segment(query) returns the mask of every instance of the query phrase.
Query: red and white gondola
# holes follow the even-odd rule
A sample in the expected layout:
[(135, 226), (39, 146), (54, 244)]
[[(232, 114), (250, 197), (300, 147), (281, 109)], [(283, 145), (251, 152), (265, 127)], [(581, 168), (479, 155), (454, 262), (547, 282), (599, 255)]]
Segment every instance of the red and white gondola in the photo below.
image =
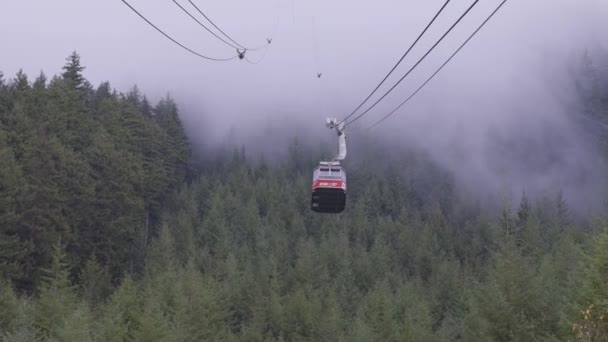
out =
[(346, 141), (344, 129), (344, 123), (338, 124), (336, 119), (327, 119), (327, 127), (331, 129), (336, 129), (338, 134), (339, 152), (337, 156), (331, 162), (320, 162), (319, 166), (313, 170), (313, 177), (311, 207), (313, 211), (321, 213), (339, 213), (343, 211), (345, 207), (347, 190), (347, 183), (346, 172), (339, 162), (346, 158)]

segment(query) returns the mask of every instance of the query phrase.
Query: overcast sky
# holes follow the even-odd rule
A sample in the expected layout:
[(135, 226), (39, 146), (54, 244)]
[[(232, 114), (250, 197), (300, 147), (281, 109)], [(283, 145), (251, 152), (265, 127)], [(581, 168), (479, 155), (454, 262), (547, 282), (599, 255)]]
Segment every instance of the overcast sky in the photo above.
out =
[[(5, 0), (0, 3), (0, 69), (10, 76), (20, 68), (33, 75), (44, 69), (49, 74), (57, 73), (67, 55), (74, 49), (80, 53), (87, 68), (86, 75), (95, 85), (107, 79), (121, 91), (137, 83), (144, 92), (157, 97), (169, 92), (200, 110), (222, 116), (231, 124), (237, 118), (259, 119), (259, 115), (277, 115), (275, 108), (305, 114), (312, 120), (321, 120), (329, 114), (340, 117), (355, 107), (385, 74), (442, 4), (444, 0), (387, 0), (365, 1), (339, 0), (194, 0), (227, 33), (243, 45), (262, 46), (269, 36), (274, 40), (261, 64), (254, 65), (238, 60), (226, 63), (209, 62), (185, 52), (152, 29), (118, 0), (95, 1), (77, 0)], [(469, 46), (421, 97), (417, 104), (453, 88), (464, 81), (481, 83), (510, 82), (522, 72), (574, 52), (583, 46), (597, 44), (604, 37), (608, 27), (608, 0), (509, 0), (505, 7)], [(200, 53), (215, 57), (233, 56), (235, 51), (204, 31), (169, 0), (130, 0), (131, 4), (169, 34)], [(369, 120), (379, 117), (401, 99), (466, 37), (500, 1), (482, 0), (460, 26), (412, 76), (375, 112), (370, 113)], [(435, 26), (395, 76), (400, 76), (438, 37), (472, 1), (453, 0)], [(263, 53), (251, 51), (248, 56), (253, 62), (262, 57)], [(316, 78), (316, 71), (324, 73), (321, 79)], [(465, 81), (461, 75), (470, 75)]]
[[(86, 76), (95, 86), (106, 79), (121, 92), (136, 84), (154, 100), (170, 92), (179, 102), (189, 133), (222, 138), (230, 127), (257, 132), (270, 122), (278, 126), (296, 121), (303, 122), (290, 134), (304, 136), (311, 130), (321, 130), (326, 116), (343, 117), (358, 105), (390, 69), (444, 2), (440, 0), (384, 0), (364, 1), (340, 0), (192, 0), (227, 33), (246, 47), (264, 45), (268, 37), (274, 39), (268, 51), (249, 51), (246, 56), (253, 62), (265, 57), (259, 64), (253, 65), (240, 60), (222, 63), (203, 60), (179, 48), (152, 29), (119, 0), (2, 0), (0, 4), (0, 69), (9, 77), (22, 67), (32, 78), (43, 69), (49, 76), (59, 72), (66, 56), (75, 49), (81, 54)], [(480, 171), (466, 174), (495, 181), (491, 163), (486, 157), (488, 134), (509, 136), (524, 120), (541, 131), (547, 121), (556, 127), (564, 127), (569, 105), (567, 68), (586, 50), (607, 49), (608, 0), (509, 0), (505, 6), (458, 57), (405, 108), (377, 129), (384, 135), (400, 137), (423, 146), (457, 173), (463, 163)], [(130, 0), (131, 4), (162, 29), (192, 49), (209, 56), (222, 58), (235, 55), (235, 51), (204, 31), (169, 0)], [(499, 4), (500, 0), (483, 0), (433, 54), (391, 95), (361, 121), (363, 127), (372, 123), (410, 94), (481, 22)], [(438, 21), (387, 84), (392, 84), (424, 53), (473, 1), (453, 0)], [(586, 149), (575, 133), (564, 129), (564, 154)], [(581, 160), (569, 156), (568, 164), (580, 164)], [(539, 133), (533, 128), (528, 128), (530, 136)], [(191, 10), (186, 0), (178, 0)]]

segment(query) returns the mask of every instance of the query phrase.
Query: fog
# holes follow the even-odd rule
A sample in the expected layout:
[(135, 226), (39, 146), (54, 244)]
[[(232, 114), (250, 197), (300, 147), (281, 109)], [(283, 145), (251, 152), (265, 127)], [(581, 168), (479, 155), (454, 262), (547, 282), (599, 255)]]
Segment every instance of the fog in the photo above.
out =
[[(287, 141), (295, 137), (313, 145), (334, 138), (323, 125), (326, 116), (342, 118), (356, 107), (392, 67), (444, 1), (379, 0), (374, 2), (339, 0), (257, 0), (195, 1), (219, 26), (241, 44), (254, 47), (266, 44), (266, 38), (272, 37), (270, 48), (245, 54), (252, 61), (210, 62), (187, 53), (153, 30), (120, 1), (44, 0), (8, 0), (0, 3), (0, 68), (8, 77), (21, 68), (33, 77), (41, 71), (57, 73), (70, 51), (78, 50), (86, 67), (85, 75), (94, 85), (108, 79), (117, 90), (125, 91), (135, 84), (153, 100), (169, 93), (177, 100), (190, 137), (196, 146), (212, 146), (229, 140), (272, 156), (286, 150)], [(572, 206), (581, 211), (600, 206), (606, 189), (603, 161), (585, 132), (571, 121), (579, 107), (571, 71), (586, 49), (593, 53), (607, 49), (605, 35), (608, 30), (608, 2), (600, 0), (511, 0), (480, 33), (416, 98), (385, 122), (370, 131), (364, 130), (406, 98), (452, 53), (501, 1), (483, 0), (413, 74), (347, 134), (353, 143), (367, 134), (394, 148), (411, 147), (423, 150), (453, 173), (463, 188), (479, 194), (506, 192), (515, 198), (523, 191), (538, 195), (561, 188)], [(131, 0), (131, 4), (162, 29), (195, 51), (214, 57), (235, 56), (235, 52), (197, 26), (169, 0)], [(390, 86), (402, 76), (471, 3), (471, 1), (454, 1), (386, 84)]]

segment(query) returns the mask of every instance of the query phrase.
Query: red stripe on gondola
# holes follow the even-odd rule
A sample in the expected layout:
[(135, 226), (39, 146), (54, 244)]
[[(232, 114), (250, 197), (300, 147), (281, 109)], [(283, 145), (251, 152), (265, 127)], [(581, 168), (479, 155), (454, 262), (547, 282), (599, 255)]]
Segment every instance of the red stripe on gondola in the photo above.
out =
[(338, 189), (342, 189), (346, 192), (346, 183), (340, 180), (314, 180), (312, 189), (314, 190), (320, 188)]

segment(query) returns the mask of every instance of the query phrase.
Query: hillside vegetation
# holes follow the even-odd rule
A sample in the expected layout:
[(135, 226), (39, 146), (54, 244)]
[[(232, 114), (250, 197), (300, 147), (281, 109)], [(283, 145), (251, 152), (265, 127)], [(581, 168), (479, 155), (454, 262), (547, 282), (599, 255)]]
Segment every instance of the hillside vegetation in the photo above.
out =
[[(595, 218), (575, 218), (558, 188), (545, 198), (531, 200), (523, 193), (518, 206), (511, 207), (507, 200), (499, 214), (488, 213), (478, 204), (462, 198), (450, 175), (418, 151), (403, 151), (402, 157), (383, 165), (376, 164), (380, 147), (369, 146), (355, 165), (349, 165), (349, 196), (344, 214), (320, 215), (310, 211), (310, 170), (323, 155), (294, 142), (289, 148), (291, 158), (277, 163), (248, 159), (242, 150), (204, 159), (202, 170), (192, 170), (190, 149), (175, 104), (168, 96), (153, 107), (135, 88), (126, 94), (116, 93), (106, 82), (94, 89), (83, 77), (79, 57), (73, 53), (60, 75), (47, 82), (43, 74), (31, 83), (23, 72), (0, 85), (0, 341), (518, 341), (559, 340), (608, 341), (608, 225)], [(584, 113), (595, 120), (606, 120), (608, 93), (600, 86), (584, 93), (593, 100)]]

